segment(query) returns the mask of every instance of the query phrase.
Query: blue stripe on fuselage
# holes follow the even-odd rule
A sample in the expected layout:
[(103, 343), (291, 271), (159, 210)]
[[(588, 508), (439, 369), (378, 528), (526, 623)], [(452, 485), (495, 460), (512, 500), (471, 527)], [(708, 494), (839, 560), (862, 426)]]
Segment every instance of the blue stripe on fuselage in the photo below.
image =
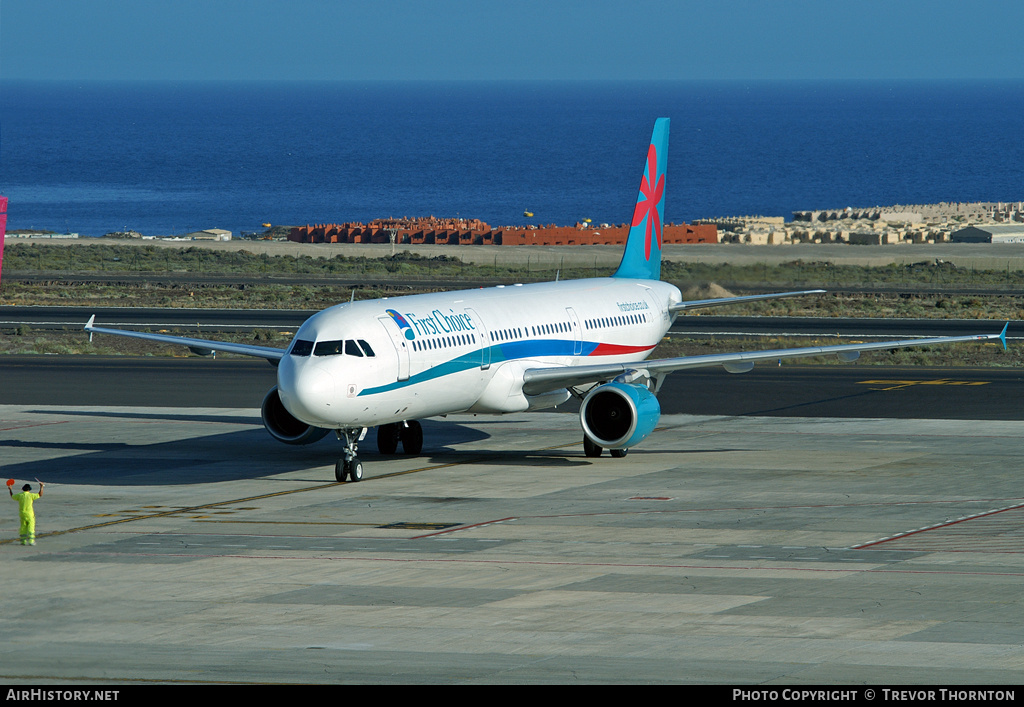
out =
[[(576, 342), (572, 340), (541, 339), (498, 343), (489, 347), (489, 360), (491, 365), (513, 360), (541, 357), (556, 357), (587, 356), (597, 348), (597, 342), (582, 342), (582, 351), (578, 354), (574, 354)], [(419, 373), (412, 375), (409, 379), (362, 390), (359, 397), (392, 391), (480, 367), (484, 349), (476, 349), (439, 364)]]

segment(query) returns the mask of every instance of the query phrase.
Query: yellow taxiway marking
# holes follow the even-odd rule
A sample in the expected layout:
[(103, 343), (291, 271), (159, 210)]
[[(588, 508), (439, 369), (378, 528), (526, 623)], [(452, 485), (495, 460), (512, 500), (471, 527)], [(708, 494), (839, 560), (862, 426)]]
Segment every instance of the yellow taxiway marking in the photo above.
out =
[(877, 390), (895, 390), (913, 386), (923, 385), (940, 386), (977, 386), (986, 385), (990, 383), (989, 381), (961, 381), (946, 379), (939, 379), (935, 380), (869, 380), (857, 382), (859, 384), (888, 386)]

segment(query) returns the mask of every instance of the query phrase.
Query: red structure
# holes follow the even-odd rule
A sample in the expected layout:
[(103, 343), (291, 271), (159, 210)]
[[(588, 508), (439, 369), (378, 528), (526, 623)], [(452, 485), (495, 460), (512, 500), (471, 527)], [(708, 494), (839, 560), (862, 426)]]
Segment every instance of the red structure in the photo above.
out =
[[(484, 222), (474, 219), (438, 219), (431, 217), (420, 219), (378, 220), (368, 223), (326, 224), (293, 228), (288, 237), (290, 241), (308, 243), (391, 243), (392, 234), (396, 243), (414, 244), (487, 245), (624, 245), (630, 227), (626, 224), (604, 227), (588, 227), (583, 224), (563, 227), (553, 225), (533, 227), (511, 227), (494, 229)], [(664, 224), (662, 239), (665, 244), (718, 243), (717, 227), (713, 225)]]

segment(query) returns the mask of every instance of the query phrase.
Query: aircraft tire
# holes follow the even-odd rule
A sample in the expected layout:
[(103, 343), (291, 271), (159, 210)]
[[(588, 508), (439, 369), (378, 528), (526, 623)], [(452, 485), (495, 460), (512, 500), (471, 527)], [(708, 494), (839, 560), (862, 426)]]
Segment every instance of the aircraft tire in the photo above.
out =
[(622, 449), (614, 449), (610, 450), (611, 456), (615, 458), (621, 458), (626, 456), (628, 452), (628, 448), (624, 448)]
[(363, 476), (363, 467), (361, 462), (357, 457), (353, 457), (349, 462), (348, 477), (349, 481), (354, 482), (362, 481)]
[(604, 449), (591, 441), (589, 437), (585, 436), (583, 441), (585, 456), (593, 458), (597, 458), (601, 456)]
[(380, 454), (385, 455), (392, 455), (396, 453), (399, 439), (399, 426), (396, 424), (384, 424), (377, 427), (377, 447)]
[(413, 420), (407, 422), (407, 426), (400, 430), (400, 436), (404, 454), (409, 455), (417, 455), (421, 453), (423, 445), (423, 433), (421, 424), (417, 421)]
[(347, 466), (344, 458), (339, 458), (335, 466), (335, 477), (337, 482), (344, 482), (347, 476), (348, 472)]

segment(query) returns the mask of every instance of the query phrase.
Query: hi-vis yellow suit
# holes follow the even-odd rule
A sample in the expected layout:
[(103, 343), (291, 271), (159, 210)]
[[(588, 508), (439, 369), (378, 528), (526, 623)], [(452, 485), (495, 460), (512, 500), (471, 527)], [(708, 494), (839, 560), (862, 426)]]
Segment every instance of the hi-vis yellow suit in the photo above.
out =
[(18, 502), (20, 510), (20, 537), (22, 545), (34, 545), (35, 541), (35, 520), (33, 504), (41, 495), (37, 493), (27, 492), (23, 491), (12, 495), (12, 498)]

